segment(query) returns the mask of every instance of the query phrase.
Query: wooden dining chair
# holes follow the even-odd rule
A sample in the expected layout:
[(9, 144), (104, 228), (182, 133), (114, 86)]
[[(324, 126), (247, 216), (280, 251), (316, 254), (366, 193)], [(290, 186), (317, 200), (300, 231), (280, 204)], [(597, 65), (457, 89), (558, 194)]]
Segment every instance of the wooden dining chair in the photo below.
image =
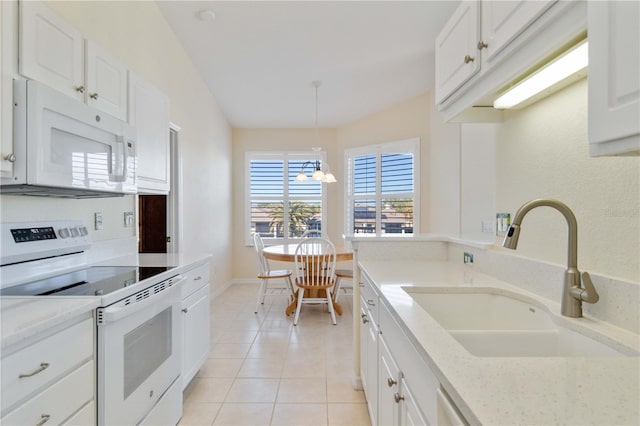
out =
[(336, 325), (336, 320), (331, 290), (334, 285), (334, 274), (336, 259), (336, 248), (327, 238), (306, 238), (297, 245), (294, 256), (296, 277), (295, 282), (298, 292), (296, 312), (293, 325), (297, 325), (302, 305), (308, 303), (326, 303), (331, 315), (332, 323)]
[[(336, 269), (335, 272), (336, 279), (333, 294), (333, 299), (337, 304), (340, 294), (340, 290), (343, 290), (347, 294), (352, 294), (353, 286), (352, 281), (353, 281), (353, 269)], [(347, 285), (343, 284), (343, 280), (349, 280), (352, 282)]]
[[(276, 270), (271, 270), (268, 260), (264, 255), (263, 251), (264, 247), (264, 243), (259, 233), (253, 233), (254, 246), (257, 256), (259, 269), (259, 273), (257, 277), (261, 280), (261, 284), (255, 311), (257, 313), (261, 304), (264, 304), (265, 296), (280, 296), (283, 294), (287, 295), (289, 301), (293, 300), (295, 296), (294, 289), (291, 278), (292, 276), (292, 271), (288, 269)], [(285, 285), (276, 287), (274, 286), (269, 287), (269, 281), (275, 279), (283, 279)]]

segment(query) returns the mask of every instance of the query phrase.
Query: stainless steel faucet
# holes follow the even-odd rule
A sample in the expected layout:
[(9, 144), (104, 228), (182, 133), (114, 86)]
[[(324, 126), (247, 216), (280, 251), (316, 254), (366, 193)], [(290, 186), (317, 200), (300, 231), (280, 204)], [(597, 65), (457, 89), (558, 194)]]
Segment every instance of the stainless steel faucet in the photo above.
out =
[[(568, 225), (568, 262), (565, 274), (561, 311), (562, 315), (575, 318), (582, 317), (582, 302), (595, 303), (599, 300), (599, 296), (587, 272), (580, 273), (577, 268), (577, 222), (575, 216), (568, 206), (558, 200), (550, 199), (536, 199), (523, 204), (516, 213), (503, 242), (503, 248), (516, 249), (519, 237), (521, 223), (525, 215), (534, 208), (542, 206), (552, 207), (564, 215)], [(584, 287), (581, 286), (581, 280)]]

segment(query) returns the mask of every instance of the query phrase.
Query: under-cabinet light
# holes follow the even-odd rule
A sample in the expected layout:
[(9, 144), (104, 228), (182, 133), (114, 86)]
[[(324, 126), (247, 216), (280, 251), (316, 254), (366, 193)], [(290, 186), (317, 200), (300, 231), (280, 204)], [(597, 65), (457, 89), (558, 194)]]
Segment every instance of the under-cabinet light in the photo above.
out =
[(497, 109), (506, 109), (515, 107), (539, 93), (568, 78), (585, 69), (588, 65), (588, 43), (584, 41), (551, 62), (535, 73), (519, 83), (494, 101), (493, 106)]

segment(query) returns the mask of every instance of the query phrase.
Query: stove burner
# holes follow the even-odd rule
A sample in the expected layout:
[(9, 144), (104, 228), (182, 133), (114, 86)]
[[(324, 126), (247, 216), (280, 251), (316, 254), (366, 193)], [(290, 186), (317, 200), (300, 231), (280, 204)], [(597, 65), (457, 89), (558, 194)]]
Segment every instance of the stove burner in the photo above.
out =
[(138, 267), (134, 266), (126, 267), (104, 267), (100, 266), (89, 268), (20, 285), (0, 289), (0, 296), (102, 296), (119, 290), (174, 268), (172, 267)]

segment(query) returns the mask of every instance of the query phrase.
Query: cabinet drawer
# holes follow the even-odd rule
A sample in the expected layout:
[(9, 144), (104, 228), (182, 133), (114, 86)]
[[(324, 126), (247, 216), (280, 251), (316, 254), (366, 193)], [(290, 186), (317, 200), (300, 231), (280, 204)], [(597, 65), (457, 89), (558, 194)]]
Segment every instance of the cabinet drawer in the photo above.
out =
[(370, 318), (373, 321), (378, 325), (378, 296), (373, 287), (373, 285), (367, 276), (363, 272), (361, 275), (362, 282), (363, 284), (361, 294), (361, 304), (369, 310)]
[(93, 318), (89, 318), (42, 340), (24, 349), (3, 358), (1, 363), (2, 409), (5, 410), (66, 372), (93, 356), (93, 335), (94, 329)]
[(34, 425), (39, 424), (54, 425), (61, 424), (88, 401), (94, 398), (94, 362), (90, 361), (72, 372), (1, 419), (2, 423), (8, 425)]
[(81, 426), (96, 425), (96, 407), (94, 401), (90, 401), (89, 403), (85, 405), (82, 409), (75, 414), (64, 423), (65, 426)]
[(197, 290), (201, 287), (209, 282), (209, 264), (208, 262), (184, 273), (183, 275), (186, 280), (182, 288), (181, 293), (182, 299), (186, 298)]

